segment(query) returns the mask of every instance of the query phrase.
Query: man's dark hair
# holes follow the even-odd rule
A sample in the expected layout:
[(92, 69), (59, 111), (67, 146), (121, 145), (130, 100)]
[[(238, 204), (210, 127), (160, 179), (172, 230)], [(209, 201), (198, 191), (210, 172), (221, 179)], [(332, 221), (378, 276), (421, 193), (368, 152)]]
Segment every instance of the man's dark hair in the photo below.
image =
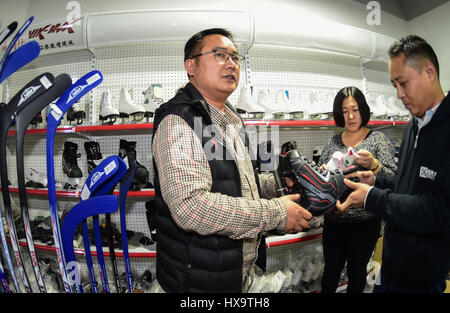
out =
[(221, 28), (210, 28), (212, 29), (207, 29), (199, 32), (194, 35), (186, 42), (184, 50), (184, 61), (191, 58), (194, 55), (199, 53), (203, 47), (203, 38), (208, 35), (216, 34), (225, 36), (229, 39), (234, 43), (234, 39), (233, 34), (229, 31), (225, 29)]
[(388, 52), (390, 58), (396, 57), (401, 53), (403, 53), (406, 59), (407, 64), (412, 67), (418, 72), (420, 73), (427, 60), (431, 62), (435, 67), (438, 79), (439, 79), (439, 65), (437, 57), (433, 49), (425, 40), (420, 37), (416, 35), (409, 35), (402, 38), (393, 44), (390, 48)]
[(353, 86), (348, 86), (350, 87), (345, 87), (340, 90), (335, 97), (333, 105), (333, 114), (335, 122), (338, 127), (345, 127), (345, 123), (344, 114), (342, 108), (342, 103), (344, 99), (350, 96), (354, 97), (358, 104), (358, 108), (361, 116), (362, 121), (360, 127), (366, 126), (370, 118), (370, 109), (367, 103), (364, 95), (358, 88)]

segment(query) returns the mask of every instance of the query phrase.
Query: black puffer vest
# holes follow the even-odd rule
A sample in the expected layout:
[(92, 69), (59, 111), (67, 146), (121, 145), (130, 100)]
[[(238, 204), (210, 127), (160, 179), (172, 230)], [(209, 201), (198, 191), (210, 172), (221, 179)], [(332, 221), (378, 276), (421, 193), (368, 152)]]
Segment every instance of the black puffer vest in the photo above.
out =
[[(214, 235), (202, 236), (194, 232), (189, 232), (182, 229), (177, 225), (171, 216), (170, 211), (161, 195), (158, 172), (155, 163), (153, 162), (155, 176), (154, 181), (155, 191), (156, 227), (158, 239), (156, 273), (159, 283), (166, 292), (242, 292), (242, 240), (233, 240), (227, 237)], [(188, 83), (185, 87), (179, 90), (174, 98), (159, 107), (155, 112), (154, 125), (154, 133), (156, 133), (159, 124), (166, 115), (173, 114), (182, 117), (192, 129), (204, 131), (205, 127), (212, 124), (209, 111), (208, 105), (194, 86)], [(214, 134), (208, 137), (197, 132), (205, 150), (215, 147), (223, 150), (223, 158), (208, 160), (213, 181), (211, 191), (235, 197), (242, 197), (240, 178), (236, 163), (220, 140), (211, 145)], [(199, 128), (198, 121), (202, 121)]]

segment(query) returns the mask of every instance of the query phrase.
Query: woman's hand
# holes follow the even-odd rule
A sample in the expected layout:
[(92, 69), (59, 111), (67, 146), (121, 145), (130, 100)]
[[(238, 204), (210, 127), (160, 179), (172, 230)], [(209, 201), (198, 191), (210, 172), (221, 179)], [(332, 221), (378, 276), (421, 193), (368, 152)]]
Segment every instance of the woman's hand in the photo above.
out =
[(367, 169), (372, 169), (376, 167), (377, 166), (377, 162), (372, 153), (366, 150), (362, 149), (356, 153), (355, 158), (355, 162), (361, 166)]

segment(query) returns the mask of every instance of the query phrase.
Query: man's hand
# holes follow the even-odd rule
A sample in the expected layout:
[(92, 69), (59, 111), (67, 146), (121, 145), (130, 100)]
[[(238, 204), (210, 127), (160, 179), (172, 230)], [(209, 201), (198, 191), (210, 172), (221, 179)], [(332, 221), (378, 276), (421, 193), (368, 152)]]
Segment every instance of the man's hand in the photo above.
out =
[(294, 233), (302, 231), (306, 229), (311, 228), (309, 222), (312, 218), (311, 213), (293, 201), (297, 201), (301, 198), (299, 194), (292, 194), (288, 195), (278, 198), (282, 200), (286, 207), (287, 213), (287, 220), (285, 228), (285, 233)]
[(362, 183), (366, 184), (370, 186), (373, 186), (375, 182), (375, 177), (372, 171), (357, 171), (344, 176), (347, 178), (352, 178), (356, 177), (359, 178), (359, 182)]
[[(361, 183), (357, 183), (352, 181), (348, 179), (344, 179), (344, 183), (349, 187), (354, 190), (347, 198), (342, 204), (338, 199), (336, 205), (337, 210), (341, 212), (345, 212), (350, 208), (356, 208), (363, 207), (366, 196), (370, 188), (369, 184)], [(359, 173), (365, 173), (364, 171)]]

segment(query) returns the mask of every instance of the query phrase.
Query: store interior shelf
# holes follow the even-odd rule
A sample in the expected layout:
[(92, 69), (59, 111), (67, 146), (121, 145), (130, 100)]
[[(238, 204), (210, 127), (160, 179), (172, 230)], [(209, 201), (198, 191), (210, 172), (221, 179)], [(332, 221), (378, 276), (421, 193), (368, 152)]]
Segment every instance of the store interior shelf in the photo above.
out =
[(308, 241), (317, 239), (322, 237), (322, 227), (314, 229), (312, 229), (306, 232), (300, 232), (293, 234), (288, 234), (281, 236), (277, 236), (273, 235), (266, 237), (266, 248), (270, 248), (292, 244), (300, 242)]
[[(155, 193), (154, 189), (145, 189), (140, 191), (130, 191), (127, 193), (127, 197), (154, 197)], [(59, 197), (80, 197), (81, 190), (75, 190), (68, 191), (64, 190), (57, 190), (55, 194)], [(48, 196), (48, 189), (44, 189), (26, 188), (26, 193), (30, 195), (35, 195)], [(19, 189), (16, 187), (9, 187), (9, 191), (14, 194), (19, 193)], [(112, 194), (119, 196), (119, 192), (116, 191)], [(1, 191), (1, 186), (0, 189)]]
[[(62, 127), (58, 127), (56, 131), (56, 133), (63, 134), (68, 134), (73, 133), (75, 132), (75, 128), (72, 126), (66, 126)], [(46, 134), (47, 130), (46, 128), (34, 128), (32, 129), (28, 129), (26, 132), (26, 134), (32, 134), (39, 135)], [(16, 135), (17, 131), (15, 130), (9, 130), (7, 134), (10, 135)]]
[[(153, 123), (133, 123), (131, 124), (97, 125), (77, 126), (66, 126), (57, 128), (56, 133), (59, 134), (66, 134), (77, 133), (101, 135), (109, 135), (113, 132), (124, 134), (128, 133), (130, 134), (146, 132), (152, 133), (153, 127)], [(264, 126), (271, 127), (269, 126), (290, 127), (334, 127), (335, 123), (334, 120), (244, 120), (244, 126)], [(391, 126), (406, 125), (409, 121), (377, 120), (369, 121), (368, 126)], [(46, 128), (27, 129), (26, 134), (46, 134)], [(16, 130), (9, 130), (7, 135), (16, 135)]]
[[(289, 234), (281, 236), (270, 236), (266, 238), (266, 247), (269, 248), (280, 246), (288, 245), (300, 242), (306, 242), (304, 241), (314, 240), (322, 237), (322, 228), (318, 228), (305, 232), (301, 232), (294, 234)], [(152, 251), (141, 247), (139, 248), (130, 249), (129, 254), (130, 258), (156, 258), (156, 251)], [(34, 243), (36, 250), (43, 251), (52, 252), (56, 252), (56, 247), (47, 245), (46, 244), (35, 241)], [(75, 254), (79, 256), (84, 256), (85, 254), (84, 249), (75, 249)], [(123, 257), (123, 251), (118, 249), (114, 252), (116, 257)], [(103, 251), (104, 256), (109, 257), (109, 249), (104, 246)], [(97, 253), (95, 247), (91, 247), (91, 253), (93, 256), (97, 256)], [(25, 240), (20, 240), (19, 244), (24, 247), (28, 247)], [(7, 241), (10, 241), (9, 237)]]
[[(139, 248), (129, 249), (129, 258), (156, 258), (156, 252), (140, 247)], [(36, 250), (41, 251), (52, 252), (56, 252), (56, 248), (54, 246), (50, 246), (43, 243), (37, 242), (35, 240), (34, 245)], [(85, 256), (85, 249), (74, 249), (75, 254), (79, 256)], [(109, 248), (103, 246), (103, 255), (106, 257), (110, 257)], [(115, 256), (119, 258), (123, 258), (123, 251), (116, 249), (115, 252)], [(19, 245), (23, 247), (28, 247), (26, 242), (24, 238), (23, 240), (19, 240)], [(91, 247), (91, 256), (97, 256), (97, 252), (95, 247)], [(7, 241), (10, 242), (10, 240), (8, 237)]]

